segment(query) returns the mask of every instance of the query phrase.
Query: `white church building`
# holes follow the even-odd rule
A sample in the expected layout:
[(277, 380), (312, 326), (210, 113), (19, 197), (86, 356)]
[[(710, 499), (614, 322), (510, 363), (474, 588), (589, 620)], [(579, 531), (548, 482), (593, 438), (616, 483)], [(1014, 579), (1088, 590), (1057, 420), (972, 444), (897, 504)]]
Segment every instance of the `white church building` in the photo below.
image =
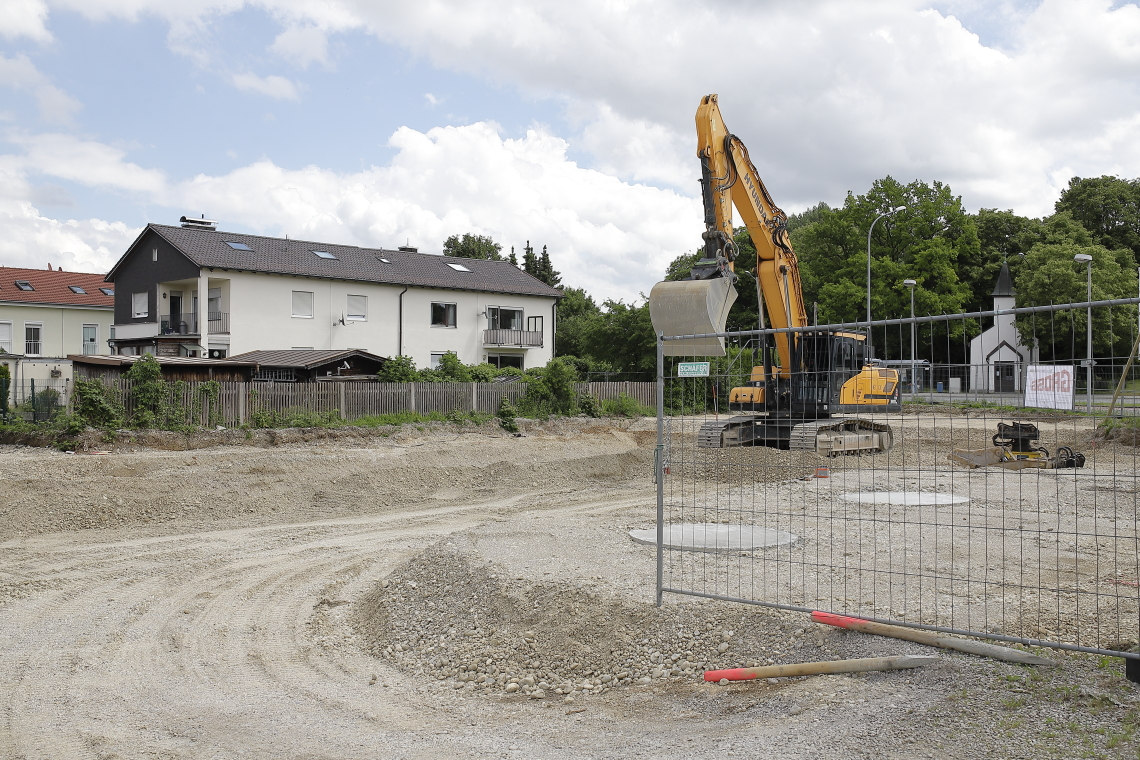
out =
[[(994, 325), (970, 341), (971, 388), (977, 392), (1010, 393), (1023, 391), (1027, 365), (1038, 362), (1038, 350), (1023, 345), (1015, 325), (1015, 316), (1011, 314), (999, 314), (994, 319)], [(1014, 309), (1016, 293), (1013, 288), (1008, 265), (1003, 263), (993, 293), (995, 311)]]

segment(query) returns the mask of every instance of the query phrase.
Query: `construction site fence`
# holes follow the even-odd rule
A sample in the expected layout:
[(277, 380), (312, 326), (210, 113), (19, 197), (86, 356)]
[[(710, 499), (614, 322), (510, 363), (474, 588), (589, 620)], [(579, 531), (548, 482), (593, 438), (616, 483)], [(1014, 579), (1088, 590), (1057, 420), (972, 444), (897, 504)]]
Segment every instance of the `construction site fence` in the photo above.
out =
[[(1139, 298), (1017, 310), (1019, 333), (995, 341), (995, 312), (720, 334), (728, 348), (722, 357), (667, 355), (671, 338), (658, 336), (657, 603), (676, 595), (726, 600), (803, 612), (822, 611), (894, 624), (1018, 643), (1140, 659), (1140, 378), (1135, 355)], [(777, 394), (769, 406), (751, 412), (731, 407), (732, 389), (744, 386), (765, 353), (774, 358), (776, 341), (797, 332), (804, 352), (791, 382), (817, 390), (857, 369), (839, 366), (821, 348), (835, 331), (874, 340), (877, 382), (912, 363), (943, 369), (941, 393), (927, 384), (877, 390), (879, 407), (864, 405), (858, 413), (819, 414), (792, 408)], [(827, 447), (818, 445), (818, 431), (765, 445), (736, 445), (718, 434), (729, 423), (745, 433), (780, 417), (796, 425), (847, 426)], [(1009, 432), (1035, 429), (1032, 444), (1009, 446)], [(1092, 393), (1087, 385), (1089, 352), (1096, 363)], [(953, 377), (972, 378), (972, 385), (948, 382)], [(1087, 329), (1090, 310), (1093, 345), (1090, 353)]]
[[(367, 417), (403, 413), (422, 414), (460, 412), (496, 413), (504, 399), (517, 406), (527, 393), (528, 383), (419, 383), (329, 382), (306, 383), (174, 381), (164, 386), (166, 408), (178, 415), (185, 415), (185, 424), (208, 426), (238, 427), (247, 424), (279, 424), (311, 414), (352, 421)], [(634, 399), (644, 408), (655, 405), (656, 384), (645, 382), (575, 383), (575, 392), (592, 394), (598, 401), (617, 400), (624, 396)], [(120, 378), (100, 380), (108, 395), (130, 419), (134, 416), (137, 404), (132, 381)], [(57, 408), (65, 407), (69, 399), (64, 393)]]

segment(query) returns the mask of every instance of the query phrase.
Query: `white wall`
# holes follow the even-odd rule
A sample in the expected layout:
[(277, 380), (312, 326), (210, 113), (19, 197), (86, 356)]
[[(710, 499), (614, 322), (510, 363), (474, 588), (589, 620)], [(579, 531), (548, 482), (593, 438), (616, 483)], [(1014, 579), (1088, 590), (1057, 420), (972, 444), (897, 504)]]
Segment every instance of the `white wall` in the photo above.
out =
[(96, 354), (109, 355), (108, 339), (113, 318), (113, 310), (109, 307), (104, 308), (69, 305), (44, 305), (10, 302), (0, 305), (0, 321), (11, 323), (12, 344), (10, 353), (23, 354), (25, 350), (25, 323), (41, 325), (41, 355), (47, 357), (63, 357), (69, 354), (79, 354), (83, 352), (82, 336), (84, 324), (92, 324), (97, 326)]
[[(334, 349), (359, 348), (388, 358), (399, 354), (399, 305), (402, 286), (383, 285), (253, 273), (229, 273), (216, 270), (209, 274), (211, 286), (228, 277), (228, 288), (223, 289), (223, 310), (227, 299), (230, 316), (229, 356), (255, 350), (275, 350), (295, 348)], [(430, 366), (431, 354), (453, 351), (467, 364), (482, 362), (487, 353), (513, 353), (513, 349), (483, 349), (482, 338), (487, 325), (486, 306), (496, 306), (523, 309), (524, 317), (543, 316), (543, 347), (525, 349), (525, 367), (542, 366), (553, 356), (553, 297), (511, 296), (477, 292), (409, 287), (403, 297), (403, 354), (412, 357), (419, 368)], [(456, 328), (431, 327), (431, 302), (456, 303)], [(313, 292), (313, 318), (292, 317), (292, 291)], [(347, 303), (349, 294), (367, 296), (367, 320), (349, 321)]]
[[(996, 315), (994, 326), (972, 339), (970, 345), (970, 362), (972, 366), (973, 376), (971, 385), (976, 390), (984, 392), (996, 391), (994, 384), (994, 364), (1001, 362), (1018, 362), (1017, 372), (1015, 376), (1015, 390), (1021, 391), (1022, 376), (1026, 364), (1036, 362), (1036, 353), (1021, 344), (1020, 335), (1015, 324), (1015, 316), (1011, 314)], [(1015, 305), (1015, 299), (1011, 297), (994, 297), (994, 310), (1012, 309)], [(1008, 345), (994, 351), (1004, 342)]]

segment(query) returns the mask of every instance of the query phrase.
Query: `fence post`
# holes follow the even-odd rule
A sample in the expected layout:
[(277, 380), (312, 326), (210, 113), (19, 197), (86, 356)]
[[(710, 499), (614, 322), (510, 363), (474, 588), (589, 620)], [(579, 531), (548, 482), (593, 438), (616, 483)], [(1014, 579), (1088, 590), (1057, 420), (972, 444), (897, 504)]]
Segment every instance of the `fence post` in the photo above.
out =
[(410, 401), (409, 405), (411, 413), (416, 413), (417, 410), (416, 405), (416, 384), (413, 382), (408, 383)]
[(478, 384), (475, 382), (471, 382), (471, 412), (477, 412), (478, 410), (477, 392)]
[(244, 425), (247, 420), (247, 399), (250, 387), (250, 383), (239, 383), (238, 386), (237, 400), (238, 408), (237, 412), (239, 425)]
[(339, 412), (342, 420), (347, 420), (345, 396), (345, 383), (342, 381), (337, 383), (338, 387), (339, 403)]

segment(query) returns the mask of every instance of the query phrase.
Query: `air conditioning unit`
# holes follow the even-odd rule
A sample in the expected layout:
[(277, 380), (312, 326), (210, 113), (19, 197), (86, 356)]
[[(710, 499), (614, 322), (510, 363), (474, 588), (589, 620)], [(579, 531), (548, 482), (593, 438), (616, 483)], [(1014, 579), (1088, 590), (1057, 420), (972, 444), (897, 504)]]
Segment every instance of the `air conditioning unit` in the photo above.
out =
[(225, 359), (227, 355), (227, 351), (224, 349), (209, 349), (209, 359)]

